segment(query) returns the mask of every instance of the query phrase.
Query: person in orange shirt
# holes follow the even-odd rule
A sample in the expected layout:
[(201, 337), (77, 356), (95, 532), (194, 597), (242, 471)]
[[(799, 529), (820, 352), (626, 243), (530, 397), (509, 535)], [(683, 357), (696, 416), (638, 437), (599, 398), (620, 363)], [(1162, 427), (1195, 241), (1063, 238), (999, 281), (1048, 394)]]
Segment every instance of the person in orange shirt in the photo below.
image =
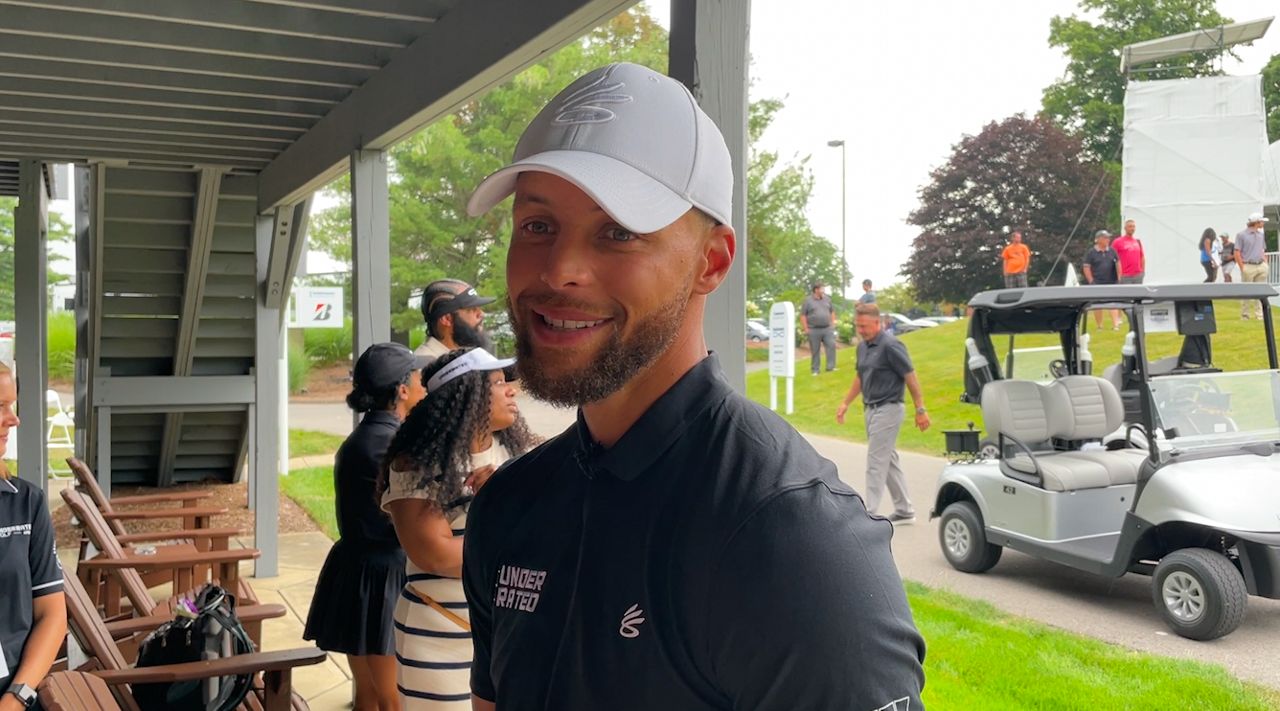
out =
[(1030, 250), (1022, 241), (1022, 236), (1020, 232), (1014, 232), (1011, 236), (1011, 241), (1002, 251), (1004, 279), (1005, 288), (1028, 288), (1028, 271), (1031, 254)]

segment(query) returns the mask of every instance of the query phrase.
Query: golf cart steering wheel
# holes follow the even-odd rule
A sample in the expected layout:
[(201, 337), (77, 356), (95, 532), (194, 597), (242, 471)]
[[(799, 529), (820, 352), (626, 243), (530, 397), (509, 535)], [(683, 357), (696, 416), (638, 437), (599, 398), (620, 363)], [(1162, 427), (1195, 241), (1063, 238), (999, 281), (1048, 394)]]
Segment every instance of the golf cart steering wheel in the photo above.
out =
[(1067, 362), (1063, 359), (1055, 359), (1050, 362), (1048, 366), (1050, 373), (1054, 379), (1058, 379), (1066, 377), (1070, 374)]

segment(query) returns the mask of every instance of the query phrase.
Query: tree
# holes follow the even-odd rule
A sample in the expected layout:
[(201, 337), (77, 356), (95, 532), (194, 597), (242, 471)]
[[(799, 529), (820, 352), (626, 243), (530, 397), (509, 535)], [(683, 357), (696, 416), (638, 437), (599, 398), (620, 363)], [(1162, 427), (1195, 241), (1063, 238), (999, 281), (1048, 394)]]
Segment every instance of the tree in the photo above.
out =
[(782, 293), (798, 288), (807, 293), (811, 283), (820, 281), (833, 287), (847, 285), (851, 275), (842, 266), (838, 249), (834, 243), (814, 233), (806, 215), (806, 208), (812, 193), (814, 178), (807, 166), (808, 156), (793, 164), (783, 163), (777, 153), (759, 149), (760, 139), (784, 104), (777, 99), (763, 99), (752, 103), (749, 110), (748, 133), (750, 152), (747, 186), (748, 236), (748, 293), (750, 299), (766, 304), (780, 300)]
[[(1050, 22), (1049, 45), (1064, 50), (1068, 61), (1064, 77), (1044, 90), (1043, 109), (1068, 131), (1082, 138), (1083, 146), (1095, 159), (1110, 161), (1118, 159), (1123, 133), (1123, 103), (1126, 80), (1120, 69), (1121, 51), (1124, 45), (1232, 22), (1217, 12), (1215, 0), (1080, 0), (1080, 9), (1097, 20), (1056, 16)], [(1145, 72), (1142, 77), (1163, 79), (1216, 74), (1213, 55), (1201, 52), (1143, 66), (1156, 71)]]
[[(14, 288), (15, 266), (15, 235), (14, 210), (18, 203), (17, 198), (7, 197), (0, 197), (0, 320), (13, 320), (15, 316)], [(73, 230), (57, 213), (50, 212), (48, 216), (48, 229), (47, 240), (51, 243), (72, 240)], [(48, 255), (49, 269), (47, 280), (50, 287), (69, 280), (66, 276), (55, 271), (52, 266), (62, 258), (52, 253)]]
[[(930, 183), (920, 190), (920, 205), (906, 220), (920, 229), (912, 254), (902, 268), (921, 302), (965, 302), (976, 292), (1002, 286), (1001, 250), (1006, 242), (1006, 231), (1021, 230), (1033, 254), (1029, 277), (1033, 284), (1045, 279), (1055, 258), (1079, 220), (1079, 232), (1067, 247), (1063, 260), (1077, 264), (1092, 241), (1086, 235), (1102, 225), (1107, 210), (1093, 194), (1103, 195), (1102, 166), (1083, 157), (1081, 139), (1069, 135), (1046, 117), (1029, 118), (1021, 114), (988, 125), (977, 135), (962, 138), (945, 164), (932, 172)], [(1061, 266), (1052, 276), (1062, 279)]]
[[(664, 72), (667, 66), (668, 33), (640, 6), (618, 16), (577, 42), (572, 43), (391, 149), (390, 219), (393, 325), (398, 331), (421, 327), (421, 314), (405, 305), (411, 291), (441, 277), (456, 277), (477, 285), (483, 293), (504, 297), (506, 240), (511, 231), (509, 210), (496, 209), (476, 219), (465, 215), (468, 193), (488, 174), (508, 163), (522, 130), (544, 104), (573, 79), (595, 67), (618, 61), (631, 61)], [(819, 279), (834, 284), (843, 283), (835, 246), (814, 234), (804, 214), (814, 181), (804, 159), (794, 165), (783, 162), (778, 155), (754, 147), (783, 103), (764, 99), (751, 104), (748, 128), (752, 145), (748, 178), (748, 291), (766, 305), (784, 289)], [(349, 184), (345, 176), (330, 187), (340, 204), (314, 216), (309, 230), (311, 245), (339, 260), (350, 262)]]
[(1280, 141), (1280, 54), (1273, 55), (1261, 73), (1263, 86), (1262, 88), (1266, 117), (1267, 133), (1269, 142)]

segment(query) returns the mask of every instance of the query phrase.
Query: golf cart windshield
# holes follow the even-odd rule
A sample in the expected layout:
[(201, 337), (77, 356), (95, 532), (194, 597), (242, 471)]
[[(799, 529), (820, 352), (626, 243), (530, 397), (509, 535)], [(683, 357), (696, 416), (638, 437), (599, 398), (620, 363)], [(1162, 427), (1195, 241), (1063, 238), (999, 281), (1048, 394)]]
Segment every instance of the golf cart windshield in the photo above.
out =
[(1280, 401), (1280, 373), (1269, 369), (1245, 372), (1168, 375), (1151, 379), (1150, 386), (1159, 424), (1165, 435), (1168, 446), (1183, 450), (1195, 448), (1280, 440), (1280, 412), (1276, 409)]

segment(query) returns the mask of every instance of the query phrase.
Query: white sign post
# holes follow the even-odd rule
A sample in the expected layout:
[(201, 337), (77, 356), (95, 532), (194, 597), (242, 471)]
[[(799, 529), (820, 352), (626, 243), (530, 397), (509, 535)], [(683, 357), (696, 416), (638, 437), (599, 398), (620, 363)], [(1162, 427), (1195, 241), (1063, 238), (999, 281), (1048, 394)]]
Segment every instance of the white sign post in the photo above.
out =
[(792, 414), (794, 410), (793, 394), (795, 370), (795, 306), (789, 302), (779, 302), (772, 305), (770, 312), (769, 368), (770, 376), (770, 395), (771, 409), (777, 412), (777, 378), (786, 378), (786, 414)]

